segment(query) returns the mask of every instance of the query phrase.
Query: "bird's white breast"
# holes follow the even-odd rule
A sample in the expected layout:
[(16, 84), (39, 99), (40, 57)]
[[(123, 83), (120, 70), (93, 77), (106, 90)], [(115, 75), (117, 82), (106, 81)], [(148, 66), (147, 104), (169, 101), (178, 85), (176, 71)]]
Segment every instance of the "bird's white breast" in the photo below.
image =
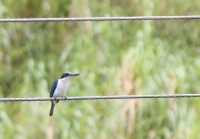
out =
[(65, 79), (59, 79), (58, 82), (55, 92), (53, 96), (56, 97), (61, 97), (65, 96), (65, 94), (68, 88), (68, 85), (69, 81), (68, 83), (69, 79), (67, 78), (63, 78)]

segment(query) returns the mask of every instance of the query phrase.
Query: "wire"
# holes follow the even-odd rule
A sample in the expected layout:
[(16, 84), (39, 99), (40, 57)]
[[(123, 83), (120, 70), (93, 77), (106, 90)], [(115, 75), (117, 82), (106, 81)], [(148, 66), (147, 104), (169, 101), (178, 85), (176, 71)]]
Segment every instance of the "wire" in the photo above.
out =
[(86, 17), (70, 18), (22, 18), (4, 19), (0, 19), (0, 22), (54, 22), (71, 21), (102, 21), (119, 20), (172, 20), (189, 19), (200, 19), (200, 15), (189, 15), (187, 16), (140, 16), (124, 17)]
[(89, 100), (106, 99), (136, 99), (153, 98), (181, 98), (186, 97), (184, 98), (189, 97), (200, 97), (200, 94), (169, 94), (171, 95), (167, 94), (161, 94), (159, 95), (127, 95), (111, 96), (88, 96), (72, 97), (59, 97), (53, 98), (55, 97), (49, 98), (0, 98), (0, 102), (7, 101), (42, 101), (59, 100)]

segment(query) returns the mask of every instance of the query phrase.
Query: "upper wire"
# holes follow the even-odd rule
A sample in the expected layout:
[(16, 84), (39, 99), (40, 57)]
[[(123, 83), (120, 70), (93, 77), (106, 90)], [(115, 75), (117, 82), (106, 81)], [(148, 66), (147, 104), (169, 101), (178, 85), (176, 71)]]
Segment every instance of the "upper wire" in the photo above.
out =
[(140, 16), (124, 17), (85, 17), (69, 18), (16, 18), (0, 19), (0, 22), (55, 22), (72, 21), (101, 21), (118, 20), (172, 20), (189, 19), (200, 19), (200, 15), (188, 15), (184, 16)]
[(56, 97), (49, 98), (45, 97), (47, 98), (0, 98), (0, 102), (9, 101), (44, 101), (61, 100), (92, 100), (109, 99), (136, 99), (153, 98), (177, 98), (196, 97), (200, 97), (200, 94), (161, 94), (157, 95), (127, 95), (111, 96), (87, 96), (71, 97), (58, 97), (54, 98)]

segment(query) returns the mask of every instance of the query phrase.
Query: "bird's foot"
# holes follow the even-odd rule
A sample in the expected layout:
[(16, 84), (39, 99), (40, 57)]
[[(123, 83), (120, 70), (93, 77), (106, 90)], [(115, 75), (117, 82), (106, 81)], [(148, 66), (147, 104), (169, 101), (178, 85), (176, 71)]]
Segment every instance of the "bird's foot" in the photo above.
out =
[(56, 97), (53, 98), (56, 100), (56, 103), (60, 102), (59, 101), (59, 99), (58, 101)]
[(56, 99), (58, 98), (54, 97), (55, 100), (58, 100)]
[(65, 99), (66, 101), (67, 99), (66, 95), (65, 97), (64, 95)]

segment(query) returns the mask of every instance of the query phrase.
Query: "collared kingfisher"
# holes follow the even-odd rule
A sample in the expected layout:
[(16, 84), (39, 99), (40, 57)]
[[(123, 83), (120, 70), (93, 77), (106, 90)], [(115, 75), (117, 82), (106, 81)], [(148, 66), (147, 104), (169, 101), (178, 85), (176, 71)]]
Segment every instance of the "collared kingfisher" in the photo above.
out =
[[(68, 88), (69, 80), (72, 77), (80, 75), (76, 73), (74, 73), (66, 72), (62, 74), (61, 78), (54, 81), (51, 87), (50, 93), (50, 97), (64, 97), (66, 92)], [(56, 100), (52, 101), (51, 100), (51, 105), (50, 114), (48, 115), (52, 116), (53, 114), (53, 112), (55, 104), (59, 102), (59, 100), (55, 101)]]

